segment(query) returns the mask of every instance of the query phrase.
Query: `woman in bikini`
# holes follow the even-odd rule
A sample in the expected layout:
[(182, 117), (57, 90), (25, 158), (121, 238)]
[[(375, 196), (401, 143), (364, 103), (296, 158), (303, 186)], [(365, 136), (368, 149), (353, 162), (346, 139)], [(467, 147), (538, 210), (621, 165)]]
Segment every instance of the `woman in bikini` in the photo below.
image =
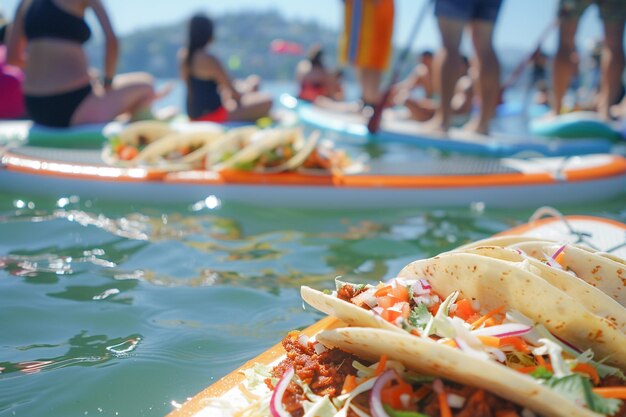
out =
[(268, 115), (272, 106), (272, 98), (267, 94), (252, 91), (243, 94), (238, 91), (217, 57), (210, 53), (208, 48), (213, 39), (213, 21), (204, 15), (199, 14), (192, 17), (189, 24), (188, 41), (188, 46), (179, 53), (181, 78), (187, 83), (187, 112), (191, 120), (198, 121), (224, 122), (229, 121), (254, 121)]
[[(29, 115), (35, 123), (55, 127), (65, 127), (85, 124), (109, 122), (121, 114), (148, 111), (150, 104), (155, 98), (152, 76), (144, 73), (115, 75), (118, 56), (118, 43), (108, 16), (101, 0), (22, 0), (17, 10), (12, 28), (9, 34), (7, 62), (25, 69), (24, 91), (26, 107)], [(84, 18), (85, 11), (89, 8), (93, 10), (104, 32), (106, 43), (103, 78), (101, 84), (92, 79), (83, 45), (90, 37), (91, 31)]]

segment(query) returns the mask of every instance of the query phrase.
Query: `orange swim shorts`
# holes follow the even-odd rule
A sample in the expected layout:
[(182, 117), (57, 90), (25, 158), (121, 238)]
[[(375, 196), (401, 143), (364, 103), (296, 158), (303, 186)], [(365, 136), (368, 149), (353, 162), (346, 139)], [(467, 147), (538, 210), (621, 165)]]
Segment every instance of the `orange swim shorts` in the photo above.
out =
[(394, 14), (394, 0), (345, 0), (344, 25), (344, 31), (340, 39), (339, 48), (339, 60), (341, 65), (352, 65), (359, 68), (383, 71), (387, 69), (389, 65), (392, 51), (392, 41)]

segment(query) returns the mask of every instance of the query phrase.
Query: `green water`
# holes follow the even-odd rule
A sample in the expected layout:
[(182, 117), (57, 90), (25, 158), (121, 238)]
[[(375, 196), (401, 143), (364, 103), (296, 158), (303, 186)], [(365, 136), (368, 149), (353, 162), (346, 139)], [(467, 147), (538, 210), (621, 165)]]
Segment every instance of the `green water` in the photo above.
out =
[[(288, 330), (307, 326), (322, 317), (311, 309), (304, 310), (298, 292), (300, 284), (331, 288), (334, 276), (343, 275), (354, 281), (372, 281), (391, 277), (409, 262), (487, 236), (525, 221), (533, 210), (505, 211), (461, 209), (449, 210), (406, 210), (331, 212), (268, 210), (226, 204), (212, 210), (198, 205), (161, 207), (107, 204), (99, 201), (34, 199), (0, 193), (0, 416), (162, 416), (172, 410), (172, 401), (180, 403), (280, 340)], [(626, 196), (605, 203), (557, 208), (566, 213), (598, 214), (626, 222)]]

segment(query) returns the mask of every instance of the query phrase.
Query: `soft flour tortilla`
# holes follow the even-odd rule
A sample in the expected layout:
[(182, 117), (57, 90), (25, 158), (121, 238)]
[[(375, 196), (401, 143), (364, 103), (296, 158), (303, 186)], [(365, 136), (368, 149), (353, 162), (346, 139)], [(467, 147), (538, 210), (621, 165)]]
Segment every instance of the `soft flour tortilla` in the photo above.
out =
[[(583, 245), (567, 243), (563, 256), (564, 266), (572, 270), (577, 276), (605, 293), (622, 305), (626, 307), (626, 261), (614, 255), (589, 248)], [(551, 256), (562, 246), (558, 242), (523, 236), (501, 236), (486, 239), (462, 246), (456, 250), (462, 251), (472, 248), (483, 246), (494, 246), (518, 248), (533, 257), (545, 262), (545, 255)]]
[(607, 319), (615, 324), (622, 332), (626, 332), (626, 309), (615, 300), (599, 289), (563, 270), (549, 266), (540, 260), (533, 257), (525, 256), (513, 249), (494, 246), (480, 246), (467, 249), (464, 252), (502, 260), (521, 269), (534, 273), (555, 287), (582, 302), (587, 309), (593, 313)]
[(539, 384), (531, 377), (509, 369), (499, 364), (470, 358), (460, 350), (438, 344), (430, 340), (381, 329), (361, 328), (341, 328), (321, 332), (315, 338), (328, 347), (337, 347), (372, 361), (378, 361), (383, 354), (418, 372), (445, 378), (460, 383), (484, 389), (509, 400), (524, 406), (546, 417), (569, 416), (588, 417), (601, 415), (579, 406), (554, 390)]
[(278, 166), (269, 168), (255, 169), (254, 172), (276, 173), (295, 169), (305, 161), (308, 156), (315, 148), (319, 136), (319, 132), (314, 132), (312, 135), (305, 139), (300, 129), (266, 129), (256, 133), (251, 140), (251, 143), (226, 161), (214, 167), (217, 170), (233, 168), (237, 165), (251, 162), (259, 158), (262, 153), (280, 146), (290, 141), (294, 141), (294, 147), (297, 151), (289, 160)]
[(213, 169), (216, 165), (229, 159), (226, 155), (232, 154), (233, 156), (250, 143), (253, 137), (260, 129), (255, 126), (243, 126), (228, 130), (221, 138), (213, 143), (211, 147), (211, 151), (206, 160), (206, 169)]
[[(581, 279), (602, 291), (623, 306), (626, 306), (626, 265), (620, 262), (582, 248), (578, 246), (567, 244), (563, 250), (561, 260), (563, 267), (571, 270)], [(511, 246), (511, 247), (519, 249), (540, 261), (545, 261), (547, 257), (552, 256), (560, 248), (560, 244), (540, 242), (520, 242)]]
[(459, 289), (465, 297), (479, 300), (482, 308), (490, 310), (503, 305), (508, 309), (517, 310), (537, 323), (543, 324), (550, 332), (567, 341), (582, 350), (591, 349), (595, 352), (597, 361), (606, 358), (606, 363), (626, 369), (626, 335), (612, 322), (591, 312), (578, 300), (531, 272), (522, 269), (508, 262), (479, 255), (459, 252), (452, 252), (430, 259), (416, 261), (406, 266), (397, 276), (411, 279), (419, 277), (427, 279), (435, 292), (445, 296)]

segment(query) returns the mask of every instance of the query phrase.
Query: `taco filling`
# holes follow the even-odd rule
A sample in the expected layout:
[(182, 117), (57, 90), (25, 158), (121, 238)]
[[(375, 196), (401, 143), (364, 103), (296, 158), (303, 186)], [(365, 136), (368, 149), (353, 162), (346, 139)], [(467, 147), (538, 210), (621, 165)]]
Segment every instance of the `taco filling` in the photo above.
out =
[(542, 325), (537, 325), (519, 312), (506, 310), (504, 305), (489, 311), (484, 311), (477, 300), (464, 298), (458, 290), (446, 297), (435, 293), (427, 279), (411, 279), (395, 278), (388, 282), (375, 285), (356, 285), (336, 280), (337, 288), (333, 296), (364, 309), (369, 310), (387, 323), (410, 334), (461, 350), (473, 358), (497, 361), (518, 372), (532, 376), (540, 383), (560, 391), (580, 405), (605, 415), (626, 415), (625, 407), (621, 399), (626, 399), (626, 379), (620, 369), (594, 361), (593, 352), (589, 350), (583, 352), (553, 335)]
[(382, 356), (379, 361), (374, 363), (362, 360), (351, 354), (336, 348), (329, 349), (317, 341), (308, 338), (298, 332), (290, 332), (282, 343), (287, 353), (286, 358), (270, 371), (270, 375), (265, 381), (272, 394), (269, 404), (269, 410), (272, 416), (291, 417), (313, 416), (324, 417), (338, 416), (353, 417), (369, 416), (380, 417), (488, 417), (495, 416), (510, 417), (535, 415), (522, 407), (483, 390), (462, 385), (430, 376), (418, 374), (405, 368), (402, 364)]

